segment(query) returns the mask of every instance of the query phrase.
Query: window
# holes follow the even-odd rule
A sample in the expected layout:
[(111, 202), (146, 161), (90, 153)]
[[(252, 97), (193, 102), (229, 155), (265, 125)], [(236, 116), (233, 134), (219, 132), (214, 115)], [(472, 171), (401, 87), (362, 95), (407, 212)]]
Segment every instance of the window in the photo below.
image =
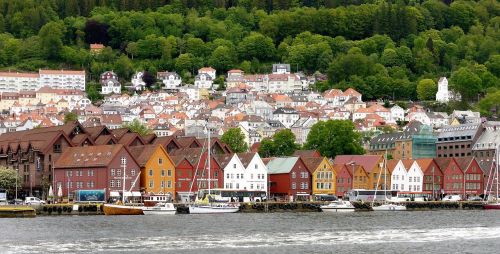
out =
[(115, 176), (115, 169), (111, 169), (111, 176)]
[(136, 170), (135, 169), (131, 169), (131, 176), (135, 176), (136, 174)]
[(149, 171), (149, 176), (153, 176), (153, 170), (151, 168)]
[(292, 178), (296, 179), (294, 178), (296, 178), (296, 173), (294, 172), (292, 172)]
[(252, 173), (250, 179), (253, 179), (253, 175)]
[(110, 180), (110, 187), (113, 187), (111, 188), (115, 187), (115, 181), (114, 180)]
[(226, 175), (227, 180), (228, 179), (230, 178), (230, 174), (228, 172)]
[(167, 182), (167, 188), (171, 188), (172, 187), (172, 183), (169, 179)]
[(154, 182), (155, 181), (151, 180), (149, 182), (149, 187), (152, 188), (154, 187)]
[(234, 162), (233, 167), (235, 170), (236, 168), (236, 164)]
[(165, 170), (161, 170), (161, 175), (162, 177), (165, 176)]
[(53, 147), (53, 152), (56, 153), (60, 153), (62, 152), (61, 145), (62, 144), (54, 144)]
[(296, 189), (296, 183), (294, 181), (292, 184), (292, 189)]
[(125, 165), (127, 161), (126, 157), (121, 157), (121, 164), (124, 165)]
[(119, 176), (121, 176), (121, 169), (117, 169), (116, 171), (116, 175)]
[(250, 184), (250, 189), (253, 189), (253, 184)]
[(162, 179), (161, 184), (161, 188), (164, 188), (165, 187), (165, 183)]
[(256, 163), (254, 166), (255, 169), (258, 169), (258, 165)]
[(163, 161), (162, 158), (159, 158), (158, 160), (158, 164), (162, 164)]
[(67, 171), (67, 177), (72, 177), (72, 171)]
[(121, 186), (121, 184), (122, 182), (118, 180), (117, 179), (116, 184), (119, 189)]

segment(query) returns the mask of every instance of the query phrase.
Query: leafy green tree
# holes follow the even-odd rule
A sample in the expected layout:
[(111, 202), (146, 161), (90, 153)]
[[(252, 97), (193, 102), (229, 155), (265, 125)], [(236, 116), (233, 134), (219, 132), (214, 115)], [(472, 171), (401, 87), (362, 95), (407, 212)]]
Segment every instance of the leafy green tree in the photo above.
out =
[(114, 64), (114, 70), (120, 79), (129, 80), (133, 72), (133, 65), (131, 60), (125, 55), (121, 55), (118, 59)]
[(275, 152), (274, 151), (274, 143), (272, 139), (268, 138), (265, 138), (261, 140), (258, 153), (261, 157), (266, 158), (274, 156)]
[(245, 137), (243, 133), (240, 128), (231, 128), (225, 132), (221, 137), (221, 141), (229, 146), (233, 152), (238, 153), (240, 153), (248, 151), (248, 145), (245, 141)]
[(222, 46), (218, 46), (212, 53), (208, 61), (208, 64), (217, 70), (222, 72), (226, 72), (227, 71), (233, 67), (235, 61), (235, 57), (232, 51), (228, 47)]
[(238, 45), (238, 51), (241, 58), (245, 60), (251, 60), (254, 58), (261, 60), (269, 60), (274, 58), (275, 52), (275, 46), (271, 38), (270, 38), (258, 33), (253, 33), (243, 39)]
[(487, 93), (485, 97), (481, 99), (477, 105), (480, 112), (482, 116), (494, 116), (498, 119), (499, 116), (500, 118), (500, 90), (494, 89), (493, 90)]
[(421, 100), (431, 100), (435, 99), (435, 96), (437, 92), (437, 86), (435, 82), (431, 79), (423, 79), (418, 82), (417, 89), (418, 98)]
[(71, 122), (77, 121), (78, 120), (78, 116), (74, 113), (73, 112), (69, 112), (64, 115), (64, 122), (65, 124)]
[(131, 131), (137, 133), (142, 136), (150, 134), (154, 133), (153, 132), (153, 130), (149, 128), (138, 120), (139, 119), (134, 119), (134, 120), (128, 123), (123, 124), (122, 127), (123, 128), (127, 128)]
[(18, 186), (20, 185), (22, 178), (21, 180), (20, 174), (18, 175), (14, 169), (8, 168), (1, 166), (0, 169), (0, 187), (1, 189), (5, 189), (9, 191), (15, 191), (16, 183), (16, 177), (17, 175), (17, 180)]
[(291, 130), (287, 129), (284, 129), (277, 132), (273, 135), (273, 142), (274, 156), (289, 156), (293, 154), (298, 148), (299, 150), (299, 145), (295, 143), (295, 136)]
[(338, 155), (349, 154), (363, 154), (364, 150), (361, 145), (361, 138), (360, 134), (354, 131), (355, 126), (354, 126), (353, 122), (346, 120), (329, 120), (327, 121), (321, 121), (313, 125), (308, 135), (307, 140), (304, 146), (306, 149), (317, 150), (324, 156), (331, 158), (333, 158)]
[(482, 90), (482, 85), (481, 87), (482, 80), (473, 72), (468, 68), (462, 67), (453, 72), (451, 76), (451, 85), (453, 89), (461, 94), (462, 100), (467, 101), (472, 101), (472, 99), (477, 98), (477, 96)]
[(64, 28), (65, 28), (63, 24), (59, 22), (51, 22), (46, 24), (41, 28), (39, 32), (39, 36), (41, 40), (41, 46), (44, 51), (47, 58), (52, 60), (56, 60), (60, 57), (63, 47), (63, 42), (62, 40), (64, 32)]

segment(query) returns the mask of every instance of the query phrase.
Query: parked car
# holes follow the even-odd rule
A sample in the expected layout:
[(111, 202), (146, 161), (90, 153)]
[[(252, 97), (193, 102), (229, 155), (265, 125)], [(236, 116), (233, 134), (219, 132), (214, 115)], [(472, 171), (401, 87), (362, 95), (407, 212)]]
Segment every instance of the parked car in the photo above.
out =
[(21, 199), (12, 199), (14, 200), (9, 200), (9, 201), (8, 203), (12, 205), (21, 205), (23, 204), (23, 200)]
[(483, 199), (481, 197), (477, 196), (472, 196), (467, 199), (469, 201), (482, 201)]
[(30, 205), (38, 205), (45, 204), (46, 202), (36, 197), (26, 197), (25, 200), (25, 204)]
[(461, 201), (462, 200), (460, 196), (461, 195), (449, 195), (445, 196), (442, 200), (442, 201), (451, 202)]

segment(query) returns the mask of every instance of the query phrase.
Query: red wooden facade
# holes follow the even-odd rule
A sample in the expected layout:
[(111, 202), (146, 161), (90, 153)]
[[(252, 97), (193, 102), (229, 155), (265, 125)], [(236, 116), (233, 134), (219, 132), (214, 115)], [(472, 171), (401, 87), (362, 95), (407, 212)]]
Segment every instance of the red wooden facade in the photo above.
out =
[(280, 197), (280, 198), (298, 200), (308, 200), (312, 192), (312, 177), (310, 173), (301, 159), (297, 157), (298, 158), (296, 162), (288, 173), (269, 174), (270, 184), (270, 192), (271, 196)]
[(443, 191), (444, 191), (443, 186), (443, 179), (444, 181), (443, 173), (440, 168), (436, 162), (433, 158), (426, 158), (424, 159), (418, 159), (416, 160), (418, 164), (421, 168), (423, 173), (424, 173), (422, 190), (425, 194), (431, 195), (434, 198), (438, 198)]
[(336, 196), (341, 197), (346, 197), (348, 191), (350, 191), (352, 187), (352, 170), (349, 170), (348, 166), (341, 164), (337, 165), (334, 165), (334, 169), (336, 173), (337, 178), (336, 189)]

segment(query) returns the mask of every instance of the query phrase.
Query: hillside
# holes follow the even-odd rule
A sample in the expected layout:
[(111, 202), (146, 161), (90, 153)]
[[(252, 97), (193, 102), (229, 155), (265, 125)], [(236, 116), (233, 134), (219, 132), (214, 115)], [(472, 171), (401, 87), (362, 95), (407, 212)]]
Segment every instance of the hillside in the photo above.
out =
[[(407, 0), (396, 1), (348, 0), (232, 0), (171, 0), (0, 0), (0, 70), (35, 71), (41, 68), (63, 68), (86, 69), (91, 80), (96, 81), (100, 73), (113, 69), (124, 81), (128, 81), (135, 70), (146, 70), (152, 74), (165, 70), (177, 71), (186, 81), (190, 81), (198, 68), (209, 65), (217, 69), (220, 75), (235, 67), (249, 73), (268, 72), (273, 62), (289, 62), (293, 69), (311, 74), (317, 71), (328, 74), (329, 83), (318, 83), (316, 88), (321, 91), (331, 87), (343, 88), (353, 87), (362, 93), (365, 99), (391, 98), (403, 100), (433, 99), (417, 93), (417, 85), (421, 79), (432, 79), (434, 83), (424, 87), (423, 91), (435, 89), (435, 82), (441, 76), (451, 77), (451, 86), (462, 94), (464, 99), (473, 100), (490, 88), (499, 86), (500, 66), (500, 4), (494, 0), (469, 1)], [(101, 43), (108, 47), (99, 54), (90, 54), (89, 43)], [(90, 82), (89, 89), (96, 89), (96, 82)]]

